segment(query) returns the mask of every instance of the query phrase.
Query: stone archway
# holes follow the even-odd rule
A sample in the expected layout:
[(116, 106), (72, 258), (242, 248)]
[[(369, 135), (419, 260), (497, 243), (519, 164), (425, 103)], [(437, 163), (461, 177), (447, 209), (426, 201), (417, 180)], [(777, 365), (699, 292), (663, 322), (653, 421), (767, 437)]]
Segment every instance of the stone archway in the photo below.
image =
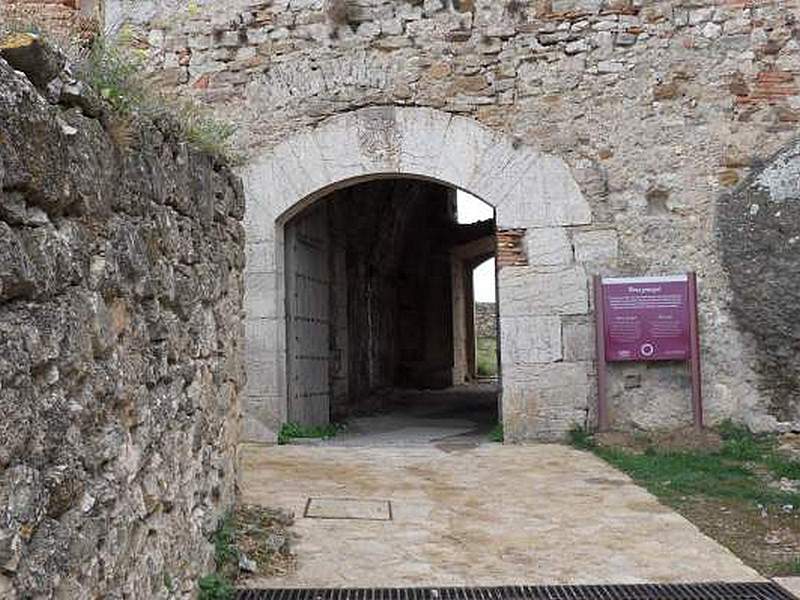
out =
[[(589, 336), (589, 285), (585, 269), (575, 263), (570, 228), (591, 224), (591, 211), (564, 161), (522, 145), (467, 118), (424, 108), (379, 107), (363, 109), (331, 118), (314, 129), (304, 130), (257, 156), (242, 172), (247, 202), (245, 220), (247, 240), (245, 365), (248, 378), (245, 402), (244, 438), (271, 442), (287, 417), (283, 259), (283, 226), (293, 216), (330, 191), (364, 180), (397, 176), (428, 179), (470, 192), (494, 207), (502, 244), (511, 245), (499, 251), (498, 299), (500, 310), (503, 420), (508, 440), (560, 438), (572, 425), (586, 421), (591, 364), (582, 354), (567, 347), (567, 340)], [(504, 262), (503, 255), (515, 257)]]

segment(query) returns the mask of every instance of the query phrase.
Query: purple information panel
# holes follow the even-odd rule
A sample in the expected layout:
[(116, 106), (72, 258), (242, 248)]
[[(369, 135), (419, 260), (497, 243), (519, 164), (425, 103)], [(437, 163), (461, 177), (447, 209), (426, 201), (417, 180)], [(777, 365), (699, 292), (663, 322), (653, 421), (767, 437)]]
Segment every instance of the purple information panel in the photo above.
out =
[(686, 275), (663, 277), (605, 278), (601, 280), (603, 293), (605, 357), (607, 361), (638, 361), (687, 360), (691, 357), (690, 306), (689, 280)]

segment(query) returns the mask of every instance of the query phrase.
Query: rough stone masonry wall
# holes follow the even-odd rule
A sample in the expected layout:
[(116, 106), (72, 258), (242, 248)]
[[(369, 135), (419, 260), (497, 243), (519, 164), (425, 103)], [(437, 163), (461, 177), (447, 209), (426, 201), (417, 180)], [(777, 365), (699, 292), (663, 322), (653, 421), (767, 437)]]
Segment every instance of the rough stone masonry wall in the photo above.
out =
[(737, 324), (756, 349), (757, 362), (754, 368), (759, 374), (760, 392), (770, 400), (771, 412), (784, 421), (797, 421), (800, 416), (800, 254), (797, 249), (800, 242), (800, 141), (796, 141), (753, 171), (747, 180), (730, 193), (719, 197), (717, 230), (722, 242), (723, 262), (728, 273), (734, 298), (733, 311)]
[[(465, 2), (386, 0), (254, 0), (132, 3), (125, 0), (108, 0), (108, 4), (140, 25), (154, 70), (164, 84), (213, 104), (241, 125), (241, 146), (256, 155), (296, 132), (308, 130), (334, 115), (370, 105), (421, 106), (467, 116), (524, 144), (565, 159), (592, 208), (592, 223), (564, 230), (517, 230), (528, 257), (512, 248), (503, 251), (539, 271), (562, 271), (578, 264), (586, 277), (592, 274), (665, 274), (693, 269), (699, 273), (706, 403), (709, 422), (731, 417), (757, 428), (773, 428), (798, 418), (780, 409), (762, 392), (769, 374), (758, 368), (758, 347), (748, 341), (732, 317), (745, 297), (733, 293), (720, 255), (739, 239), (714, 236), (716, 198), (746, 178), (753, 165), (775, 153), (796, 134), (800, 111), (797, 0), (480, 0)], [(628, 365), (611, 369), (612, 415), (616, 424), (627, 427), (668, 428), (688, 421), (688, 381), (684, 367)], [(559, 332), (531, 331), (531, 339), (557, 339), (562, 360), (589, 365), (594, 355), (590, 317), (565, 317)], [(505, 271), (513, 271), (500, 260), (501, 312)], [(575, 411), (590, 410), (584, 401)]]
[(497, 307), (496, 303), (488, 302), (477, 302), (475, 305), (475, 334), (477, 338), (495, 338), (497, 334), (496, 332), (497, 326)]
[(240, 353), (242, 341), (243, 197), (239, 180), (222, 164), (177, 142), (166, 125), (139, 124), (130, 131), (127, 149), (117, 147), (104, 127), (107, 115), (88, 116), (72, 101), (50, 104), (25, 75), (0, 58), (0, 467), (0, 598), (155, 598), (193, 595), (197, 580), (210, 566), (212, 549), (207, 537), (234, 498), (239, 411), (237, 395), (244, 384)]
[(101, 17), (95, 12), (97, 0), (4, 0), (0, 5), (0, 35), (6, 30), (27, 30), (33, 28), (46, 32), (49, 39), (56, 40), (63, 46), (72, 47), (84, 45), (99, 32)]

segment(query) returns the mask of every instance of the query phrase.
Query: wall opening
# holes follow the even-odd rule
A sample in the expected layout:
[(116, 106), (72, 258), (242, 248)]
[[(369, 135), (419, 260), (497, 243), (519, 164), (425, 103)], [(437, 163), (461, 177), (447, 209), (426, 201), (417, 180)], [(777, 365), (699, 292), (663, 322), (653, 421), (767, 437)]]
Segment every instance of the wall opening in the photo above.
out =
[[(288, 421), (306, 425), (323, 425), (332, 421), (354, 423), (364, 429), (414, 427), (424, 422), (433, 435), (437, 423), (460, 433), (486, 434), (498, 420), (496, 378), (480, 381), (477, 369), (476, 312), (474, 276), (475, 268), (493, 257), (495, 245), (494, 209), (471, 196), (465, 205), (463, 194), (451, 187), (421, 179), (393, 178), (362, 182), (330, 192), (291, 218), (284, 226)], [(480, 281), (481, 295), (487, 295), (485, 275)], [(368, 419), (381, 414), (380, 422)]]
[[(247, 239), (245, 353), (247, 380), (244, 403), (243, 437), (250, 441), (274, 442), (282, 426), (294, 417), (289, 413), (287, 348), (288, 292), (285, 260), (287, 225), (311, 207), (329, 204), (334, 194), (352, 194), (355, 184), (376, 185), (380, 182), (408, 185), (419, 181), (454, 196), (457, 189), (466, 190), (492, 205), (495, 221), (483, 233), (479, 224), (459, 225), (457, 230), (490, 234), (450, 241), (450, 272), (452, 356), (440, 371), (423, 362), (428, 372), (421, 373), (411, 359), (400, 366), (398, 345), (392, 346), (391, 372), (430, 377), (452, 371), (451, 389), (469, 385), (469, 362), (474, 355), (466, 334), (472, 320), (460, 318), (472, 306), (463, 290), (473, 280), (463, 266), (486, 250), (487, 259), (496, 249), (503, 429), (508, 441), (561, 439), (576, 422), (585, 423), (587, 402), (591, 396), (591, 357), (585, 353), (594, 346), (578, 341), (591, 334), (586, 255), (573, 250), (576, 235), (591, 241), (595, 233), (577, 229), (592, 224), (592, 212), (564, 160), (519, 143), (468, 118), (420, 107), (369, 107), (331, 117), (313, 128), (298, 131), (252, 160), (242, 173), (247, 201), (245, 220)], [(375, 379), (381, 372), (379, 361), (351, 361), (353, 350), (335, 347), (330, 354)], [(395, 230), (382, 221), (382, 227), (364, 228), (392, 240)], [(328, 357), (317, 371), (319, 382), (329, 380), (331, 369)], [(334, 394), (326, 389), (305, 391), (327, 399), (329, 419)], [(339, 371), (339, 378), (348, 380), (356, 375)], [(375, 318), (374, 312), (366, 311), (355, 316)], [(377, 299), (376, 288), (370, 287), (371, 299)], [(348, 388), (348, 397), (362, 399)], [(372, 321), (371, 332), (382, 321)]]
[(496, 297), (496, 263), (494, 258), (488, 258), (472, 269), (473, 288), (474, 326), (475, 378), (480, 381), (496, 381), (499, 375), (498, 330), (498, 317)]

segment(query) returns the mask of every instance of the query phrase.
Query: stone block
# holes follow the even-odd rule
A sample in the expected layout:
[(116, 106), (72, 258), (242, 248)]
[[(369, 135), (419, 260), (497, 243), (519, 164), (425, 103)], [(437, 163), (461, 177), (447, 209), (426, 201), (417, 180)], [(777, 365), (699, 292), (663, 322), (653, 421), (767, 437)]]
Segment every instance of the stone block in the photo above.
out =
[(595, 359), (595, 339), (594, 320), (589, 316), (568, 316), (562, 318), (562, 334), (563, 354), (564, 360), (568, 362), (579, 361), (591, 361)]
[(247, 415), (243, 422), (241, 436), (244, 441), (259, 443), (275, 443), (282, 424), (285, 420), (285, 415), (275, 411), (273, 407), (277, 404), (273, 398), (260, 396), (246, 396), (243, 401), (243, 406)]
[(367, 38), (373, 38), (379, 36), (381, 32), (381, 28), (379, 23), (373, 22), (364, 22), (359, 25), (356, 32), (360, 37)]
[(638, 36), (634, 34), (626, 32), (619, 32), (615, 39), (615, 44), (618, 46), (631, 46), (635, 44), (637, 40)]
[(597, 63), (597, 72), (601, 74), (618, 73), (625, 70), (625, 64), (621, 62), (617, 61), (607, 60), (602, 60)]
[[(495, 187), (501, 188), (503, 194), (497, 208), (498, 227), (505, 228), (517, 227), (532, 228), (589, 224), (592, 219), (591, 209), (566, 163), (559, 158), (547, 155), (539, 155), (533, 163), (503, 171), (498, 171), (496, 177), (497, 183)], [(503, 185), (503, 178), (514, 178), (510, 185)]]
[(551, 272), (539, 271), (532, 267), (504, 267), (499, 273), (500, 317), (527, 316), (568, 315), (588, 314), (589, 309), (588, 280), (584, 268), (576, 267)]
[(532, 266), (559, 266), (571, 264), (573, 257), (573, 250), (565, 229), (560, 227), (532, 229), (527, 231), (525, 237), (525, 243), (527, 254), (528, 264)]
[(277, 295), (278, 285), (277, 279), (280, 275), (274, 272), (264, 273), (247, 273), (245, 280), (244, 308), (248, 319), (254, 319), (275, 318), (279, 316)]
[(247, 319), (245, 322), (245, 335), (244, 350), (246, 355), (252, 355), (261, 360), (265, 360), (267, 355), (281, 349), (285, 349), (285, 343), (278, 342), (285, 342), (285, 334), (281, 337), (281, 330), (285, 327), (284, 320), (280, 319)]
[(275, 242), (271, 240), (267, 240), (262, 242), (248, 243), (246, 246), (246, 273), (266, 273), (275, 271), (277, 267), (275, 253)]
[(266, 242), (275, 238), (275, 219), (280, 213), (275, 205), (283, 199), (283, 194), (275, 190), (283, 190), (278, 182), (282, 179), (275, 171), (274, 165), (270, 163), (263, 164), (255, 163), (248, 168), (242, 175), (246, 201), (244, 224), (248, 244)]
[(259, 353), (259, 355), (249, 354), (245, 356), (245, 366), (247, 374), (246, 392), (248, 396), (269, 397), (280, 395), (281, 389), (280, 383), (282, 379), (282, 365), (278, 362), (284, 360), (284, 354), (279, 355), (274, 353)]
[[(424, 110), (415, 116), (402, 110), (397, 113), (398, 123), (401, 130), (414, 126), (418, 127), (419, 135), (402, 137), (402, 148), (400, 154), (400, 162), (402, 171), (424, 175), (438, 175), (442, 167), (437, 168), (437, 163), (448, 160), (450, 154), (446, 149), (446, 136), (454, 134), (449, 130), (450, 120), (442, 120), (436, 112), (431, 110)], [(460, 158), (465, 162), (469, 162), (472, 152), (464, 145), (459, 145), (459, 152), (463, 147), (467, 153)], [(410, 122), (414, 118), (414, 125)]]
[(241, 43), (239, 33), (238, 31), (224, 31), (214, 45), (218, 46), (234, 48), (238, 47)]
[(552, 0), (552, 13), (569, 13), (573, 12), (580, 13), (586, 12), (591, 13), (598, 13), (603, 3), (602, 0)]
[(501, 356), (503, 372), (515, 369), (520, 365), (555, 362), (562, 359), (561, 318), (557, 316), (551, 317), (509, 317), (500, 319), (501, 345)]
[(397, 18), (386, 20), (381, 22), (381, 30), (384, 35), (388, 36), (392, 36), (401, 35), (403, 31), (403, 25), (401, 20)]
[(427, 17), (431, 16), (445, 7), (441, 0), (424, 0), (423, 7), (423, 14)]
[(618, 244), (617, 233), (612, 230), (600, 230), (596, 231), (583, 231), (573, 233), (573, 243), (576, 261), (585, 263), (606, 264), (613, 263), (618, 258)]
[(546, 440), (563, 439), (570, 429), (585, 422), (591, 390), (589, 375), (590, 363), (554, 363), (546, 365), (528, 365), (519, 367), (511, 373), (504, 373), (503, 384), (503, 415), (506, 438), (511, 442), (531, 439)]

